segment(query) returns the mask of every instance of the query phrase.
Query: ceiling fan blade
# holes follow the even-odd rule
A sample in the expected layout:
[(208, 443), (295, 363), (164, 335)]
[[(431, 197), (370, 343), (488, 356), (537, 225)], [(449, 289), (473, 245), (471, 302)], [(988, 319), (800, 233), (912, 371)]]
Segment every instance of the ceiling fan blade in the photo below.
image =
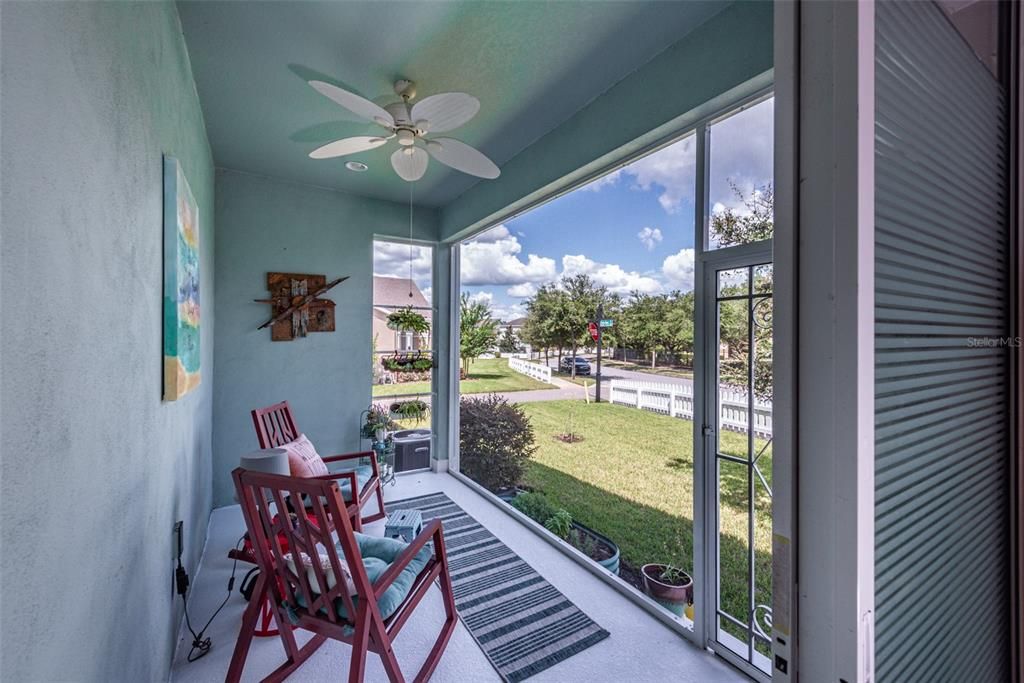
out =
[(394, 126), (394, 119), (390, 113), (370, 100), (325, 82), (312, 79), (309, 84), (320, 93), (357, 115), (386, 127)]
[(473, 118), (480, 109), (480, 102), (474, 97), (465, 93), (452, 92), (438, 94), (429, 96), (418, 102), (413, 106), (410, 114), (414, 122), (425, 121), (429, 122), (428, 131), (434, 133), (450, 131), (464, 124)]
[(340, 139), (324, 145), (312, 151), (309, 156), (315, 159), (324, 159), (338, 157), (369, 150), (385, 144), (389, 138), (373, 136), (357, 136)]
[(427, 141), (427, 149), (434, 158), (447, 166), (468, 174), (487, 179), (494, 179), (500, 176), (500, 169), (486, 156), (474, 148), (458, 140), (450, 138), (439, 138)]
[(391, 156), (391, 163), (396, 173), (404, 180), (411, 182), (419, 180), (425, 174), (429, 159), (428, 153), (421, 148), (413, 146), (399, 148)]

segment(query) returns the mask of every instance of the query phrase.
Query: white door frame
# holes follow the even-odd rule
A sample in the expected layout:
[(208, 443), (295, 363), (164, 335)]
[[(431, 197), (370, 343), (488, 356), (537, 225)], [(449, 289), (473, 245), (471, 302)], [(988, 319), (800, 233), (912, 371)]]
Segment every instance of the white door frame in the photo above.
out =
[[(717, 461), (718, 402), (719, 396), (717, 371), (718, 361), (717, 288), (716, 275), (719, 270), (773, 263), (772, 244), (770, 240), (701, 252), (696, 265), (695, 300), (701, 308), (703, 325), (700, 349), (695, 355), (694, 386), (703, 388), (701, 420), (694, 422), (695, 446), (695, 463), (700, 458), (702, 480), (699, 487), (703, 494), (703, 590), (700, 596), (701, 625), (708, 647), (758, 681), (768, 681), (771, 677), (717, 641), (717, 588), (719, 575), (718, 540), (718, 492)], [(700, 361), (695, 361), (699, 352)]]

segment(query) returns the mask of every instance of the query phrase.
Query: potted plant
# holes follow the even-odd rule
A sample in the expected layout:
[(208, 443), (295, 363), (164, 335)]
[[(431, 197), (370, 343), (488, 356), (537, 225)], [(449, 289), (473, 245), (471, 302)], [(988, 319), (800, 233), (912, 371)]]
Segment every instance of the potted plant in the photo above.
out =
[(641, 574), (645, 592), (657, 602), (678, 616), (683, 616), (687, 609), (693, 602), (693, 580), (684, 570), (673, 565), (653, 563), (642, 565)]
[(388, 414), (381, 408), (375, 405), (371, 405), (364, 413), (365, 417), (361, 431), (361, 436), (366, 439), (370, 439), (377, 442), (383, 442), (386, 437), (387, 431), (393, 429), (395, 426)]
[(391, 419), (413, 419), (418, 423), (423, 419), (428, 409), (428, 405), (423, 401), (418, 399), (395, 402), (390, 405)]
[(429, 332), (430, 328), (430, 323), (423, 315), (415, 311), (410, 306), (398, 310), (390, 314), (387, 319), (387, 324), (388, 328), (398, 331), (409, 331), (420, 334), (425, 334)]

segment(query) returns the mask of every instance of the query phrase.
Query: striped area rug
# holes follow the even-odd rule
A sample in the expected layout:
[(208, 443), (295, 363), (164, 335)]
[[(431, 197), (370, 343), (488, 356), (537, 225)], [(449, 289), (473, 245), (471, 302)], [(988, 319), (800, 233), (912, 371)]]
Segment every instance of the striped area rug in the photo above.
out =
[(503, 679), (513, 682), (521, 681), (562, 661), (608, 637), (609, 633), (599, 626), (478, 522), (441, 492), (387, 503), (388, 510), (409, 509), (421, 510), (425, 522), (437, 518), (442, 519), (456, 605), (461, 619)]

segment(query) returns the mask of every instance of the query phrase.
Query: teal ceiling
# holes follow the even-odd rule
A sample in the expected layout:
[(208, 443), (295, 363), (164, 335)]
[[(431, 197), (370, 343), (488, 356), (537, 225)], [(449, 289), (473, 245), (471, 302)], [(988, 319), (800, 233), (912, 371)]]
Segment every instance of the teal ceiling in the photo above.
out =
[[(479, 98), (482, 108), (474, 120), (449, 134), (480, 149), (500, 165), (564, 121), (608, 88), (731, 3), (719, 1), (642, 2), (512, 2), (248, 2), (188, 0), (178, 6), (215, 161), (220, 166), (397, 201), (408, 201), (409, 185), (396, 176), (387, 161), (393, 145), (339, 159), (312, 160), (307, 153), (328, 141), (352, 135), (376, 134), (380, 128), (362, 122), (310, 88), (305, 81), (315, 77), (345, 87), (382, 104), (396, 100), (391, 83), (400, 76), (417, 82), (419, 98), (438, 92), (465, 91)], [(433, 161), (415, 190), (417, 204), (444, 206), (479, 181)], [(361, 174), (345, 170), (344, 162), (351, 159), (365, 162), (371, 170)], [(650, 84), (651, 88), (673, 88), (672, 82)]]

